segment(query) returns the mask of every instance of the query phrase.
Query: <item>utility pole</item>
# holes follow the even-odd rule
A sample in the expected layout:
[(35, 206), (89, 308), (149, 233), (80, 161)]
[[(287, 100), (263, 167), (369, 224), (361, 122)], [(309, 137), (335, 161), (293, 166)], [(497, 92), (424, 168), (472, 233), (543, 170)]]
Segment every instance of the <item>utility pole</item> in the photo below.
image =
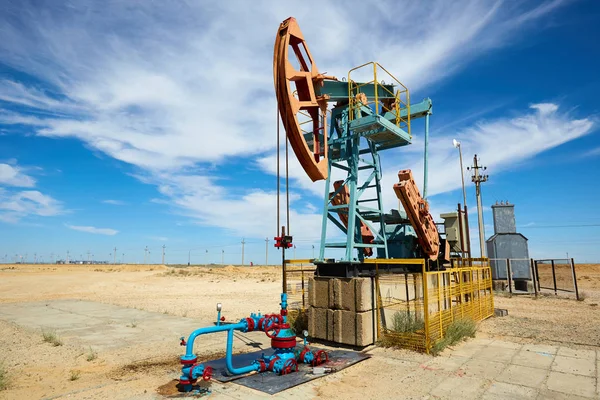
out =
[(268, 245), (269, 241), (268, 236), (265, 241), (266, 243), (266, 252), (265, 265), (268, 265)]
[(116, 259), (117, 249), (115, 246), (113, 254), (114, 255), (113, 259), (114, 261), (115, 266), (116, 264)]
[(224, 250), (222, 250), (222, 257), (221, 262), (222, 260), (221, 265), (224, 265)]
[(69, 264), (69, 251), (67, 250), (66, 264)]
[(294, 256), (294, 259), (296, 259), (296, 245), (294, 245), (293, 249), (294, 247), (294, 254), (293, 252)]
[(205, 267), (207, 267), (208, 263), (208, 249), (206, 249), (205, 252)]
[(146, 260), (147, 260), (148, 247), (146, 245), (144, 252), (145, 250), (144, 260), (144, 264), (148, 263), (147, 262)]
[(122, 259), (121, 263), (124, 264), (125, 264), (125, 260), (124, 259), (125, 253), (122, 253)]
[(165, 263), (165, 247), (166, 247), (163, 243), (162, 250), (162, 265), (166, 264)]
[(313, 260), (315, 257), (314, 250), (315, 252), (315, 247), (316, 246), (312, 245), (312, 256)]
[(478, 216), (479, 233), (480, 249), (480, 257), (485, 257), (485, 235), (484, 226), (482, 205), (481, 194), (481, 189), (480, 185), (488, 180), (488, 175), (480, 174), (480, 169), (484, 172), (487, 168), (479, 165), (477, 156), (475, 153), (473, 160), (474, 165), (467, 169), (472, 171), (472, 182), (475, 183), (476, 189), (477, 208)]
[(37, 253), (34, 252), (34, 264), (37, 264)]
[(88, 259), (87, 260), (89, 265), (90, 261), (90, 252), (88, 249), (87, 253)]
[(51, 262), (54, 263), (54, 254), (52, 251), (51, 256)]
[(190, 266), (191, 256), (191, 250), (189, 250), (188, 253), (188, 266)]
[(244, 250), (245, 240), (244, 237), (241, 243), (242, 243), (242, 259), (241, 264), (243, 267), (244, 263)]

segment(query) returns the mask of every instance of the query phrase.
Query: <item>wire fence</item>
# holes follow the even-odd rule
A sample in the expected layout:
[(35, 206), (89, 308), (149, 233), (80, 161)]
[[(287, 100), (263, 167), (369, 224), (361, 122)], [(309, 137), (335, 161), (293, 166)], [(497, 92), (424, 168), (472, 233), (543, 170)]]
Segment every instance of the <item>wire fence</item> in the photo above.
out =
[(308, 282), (311, 277), (313, 277), (316, 269), (315, 265), (309, 260), (286, 260), (285, 280), (287, 296), (288, 296), (288, 310), (304, 312), (309, 307), (308, 290)]
[(469, 259), (456, 262), (453, 267), (442, 271), (426, 271), (402, 274), (378, 274), (376, 279), (378, 330), (379, 340), (392, 343), (396, 346), (428, 353), (444, 338), (449, 328), (456, 321), (467, 319), (477, 322), (494, 315), (491, 269), (486, 259)]
[(580, 299), (577, 282), (576, 267), (575, 267), (574, 259), (550, 259), (532, 260), (535, 279), (535, 285), (540, 293), (550, 291), (557, 295), (559, 292), (575, 294), (576, 299)]

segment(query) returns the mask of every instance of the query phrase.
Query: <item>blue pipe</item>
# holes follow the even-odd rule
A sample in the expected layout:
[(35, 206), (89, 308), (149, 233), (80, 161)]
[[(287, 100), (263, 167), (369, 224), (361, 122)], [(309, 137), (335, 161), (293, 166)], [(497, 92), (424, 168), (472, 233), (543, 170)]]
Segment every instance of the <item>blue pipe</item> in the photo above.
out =
[(232, 363), (233, 343), (233, 330), (229, 330), (227, 334), (226, 364), (228, 372), (234, 375), (244, 374), (250, 372), (255, 371), (259, 371), (260, 367), (259, 363), (255, 361), (251, 364), (247, 366), (239, 368), (235, 368)]
[(191, 359), (195, 358), (193, 351), (194, 343), (197, 336), (205, 334), (227, 331), (240, 330), (244, 331), (247, 330), (247, 321), (240, 321), (239, 323), (226, 325), (214, 326), (200, 328), (191, 333), (187, 342), (186, 349), (186, 354), (182, 358), (183, 360), (187, 359)]

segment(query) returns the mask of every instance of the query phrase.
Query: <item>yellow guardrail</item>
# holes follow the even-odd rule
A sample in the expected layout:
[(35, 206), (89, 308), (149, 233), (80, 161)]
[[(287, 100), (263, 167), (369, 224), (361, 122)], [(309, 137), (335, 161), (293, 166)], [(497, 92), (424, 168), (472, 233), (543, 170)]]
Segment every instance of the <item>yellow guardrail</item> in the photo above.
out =
[[(408, 88), (404, 85), (388, 71), (378, 63), (374, 62), (369, 62), (352, 69), (348, 72), (348, 93), (350, 109), (349, 118), (351, 121), (359, 116), (359, 112), (361, 106), (371, 107), (376, 115), (390, 113), (394, 115), (394, 119), (395, 125), (403, 129), (411, 136), (410, 109), (410, 96)], [(372, 76), (374, 78), (364, 82), (357, 83), (352, 78), (352, 74), (363, 73), (368, 68), (372, 68)], [(374, 85), (374, 95), (368, 97), (364, 90), (367, 85)], [(391, 91), (387, 88), (392, 85), (395, 90)], [(406, 116), (402, 116), (405, 110)]]
[[(381, 274), (376, 267), (377, 315), (378, 337), (383, 341), (390, 341), (395, 346), (429, 353), (438, 341), (443, 339), (449, 326), (456, 320), (467, 318), (477, 322), (493, 315), (494, 311), (491, 271), (487, 259), (470, 259), (455, 263), (462, 266), (438, 271), (426, 271), (424, 260), (421, 264), (423, 268), (421, 272), (412, 272), (401, 274)], [(396, 264), (409, 264), (418, 265), (418, 260), (402, 260)], [(377, 265), (399, 260), (373, 260)]]

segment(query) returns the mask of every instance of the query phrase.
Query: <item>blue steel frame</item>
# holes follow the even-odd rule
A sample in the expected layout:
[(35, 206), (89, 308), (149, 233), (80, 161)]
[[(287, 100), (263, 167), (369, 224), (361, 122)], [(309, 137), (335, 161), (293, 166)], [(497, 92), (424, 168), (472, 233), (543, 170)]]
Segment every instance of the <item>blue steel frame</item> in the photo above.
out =
[[(360, 262), (364, 260), (363, 248), (384, 248), (385, 258), (389, 258), (385, 228), (384, 213), (381, 192), (381, 180), (382, 174), (379, 151), (410, 144), (410, 136), (401, 129), (394, 126), (390, 129), (389, 119), (396, 117), (390, 115), (380, 121), (370, 107), (360, 106), (360, 116), (349, 121), (349, 105), (332, 108), (328, 141), (328, 176), (325, 186), (324, 204), (319, 261), (325, 261), (325, 248), (341, 248), (346, 250), (340, 262)], [(425, 117), (424, 184), (424, 195), (427, 190), (427, 162), (429, 127), (429, 117), (432, 112), (432, 101), (427, 98), (421, 102), (410, 106), (410, 120)], [(377, 129), (391, 130), (397, 137), (396, 144), (379, 143), (368, 139), (372, 131)], [(332, 223), (346, 235), (346, 242), (327, 242), (327, 232), (328, 222)], [(333, 206), (330, 201), (344, 186), (348, 186), (350, 201), (348, 205)], [(332, 187), (331, 176), (334, 169), (342, 170), (347, 174), (343, 184), (337, 191), (330, 192)], [(361, 221), (371, 229), (376, 243), (362, 244)], [(347, 229), (336, 217), (338, 212), (348, 213), (348, 225)], [(371, 221), (376, 221), (380, 228), (376, 230)], [(367, 207), (363, 203), (376, 203), (371, 207)]]

